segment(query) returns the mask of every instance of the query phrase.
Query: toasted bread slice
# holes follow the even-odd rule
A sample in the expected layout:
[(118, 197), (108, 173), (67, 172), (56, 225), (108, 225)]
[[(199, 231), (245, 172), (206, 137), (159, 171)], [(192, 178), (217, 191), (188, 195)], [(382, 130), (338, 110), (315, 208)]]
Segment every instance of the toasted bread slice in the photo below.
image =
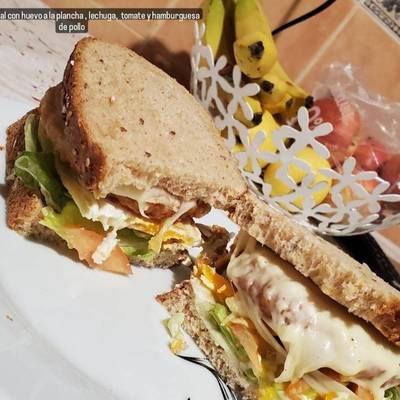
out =
[[(32, 113), (37, 113), (39, 110), (32, 110), (19, 120), (10, 126), (7, 131), (6, 154), (6, 179), (8, 190), (6, 203), (7, 209), (7, 225), (12, 229), (16, 231), (23, 236), (49, 243), (60, 248), (66, 248), (65, 242), (51, 230), (39, 223), (42, 217), (41, 209), (45, 206), (41, 192), (26, 187), (19, 179), (14, 176), (13, 169), (14, 163), (20, 152), (24, 150), (25, 146), (24, 137), (24, 126), (27, 116)], [(137, 257), (133, 257), (129, 260), (132, 264), (147, 267), (169, 268), (174, 266), (183, 264), (187, 265), (191, 264), (191, 259), (186, 250), (177, 243), (171, 248), (163, 250), (155, 257), (150, 261), (144, 261)]]
[(139, 188), (158, 187), (185, 200), (202, 200), (214, 206), (226, 208), (233, 199), (240, 197), (246, 190), (246, 185), (240, 174), (236, 161), (231, 157), (210, 116), (192, 95), (182, 86), (162, 71), (129, 49), (92, 38), (86, 38), (79, 41), (70, 57), (64, 76), (65, 131), (51, 131), (49, 135), (62, 159), (68, 162), (79, 178), (82, 185), (89, 189), (98, 197), (104, 197), (120, 185), (135, 185)]
[(173, 290), (167, 293), (156, 296), (157, 301), (163, 305), (171, 315), (179, 312), (184, 314), (183, 328), (193, 339), (220, 375), (235, 392), (239, 394), (243, 400), (257, 400), (258, 397), (254, 388), (250, 386), (247, 380), (242, 377), (240, 373), (228, 358), (225, 350), (214, 341), (196, 309), (194, 299), (194, 292), (190, 280), (186, 280), (175, 286)]
[(284, 216), (275, 211), (253, 193), (249, 191), (237, 204), (231, 217), (238, 225), (261, 243), (267, 246), (283, 259), (293, 264), (295, 268), (305, 276), (310, 278), (327, 295), (344, 306), (352, 313), (370, 323), (376, 328), (390, 341), (400, 347), (400, 292), (395, 289), (372, 272), (366, 264), (361, 264), (335, 246)]

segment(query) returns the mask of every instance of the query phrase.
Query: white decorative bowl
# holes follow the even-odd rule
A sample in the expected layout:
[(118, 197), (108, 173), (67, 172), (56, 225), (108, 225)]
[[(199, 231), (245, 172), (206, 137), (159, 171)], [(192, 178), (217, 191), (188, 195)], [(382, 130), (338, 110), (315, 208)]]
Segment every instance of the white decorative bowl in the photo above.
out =
[[(400, 223), (400, 213), (393, 212), (392, 203), (400, 203), (400, 195), (385, 193), (391, 185), (380, 178), (375, 171), (355, 171), (356, 161), (352, 156), (344, 160), (341, 173), (332, 169), (322, 168), (318, 172), (331, 179), (333, 183), (330, 189), (330, 202), (315, 204), (313, 194), (329, 184), (320, 182), (310, 187), (316, 176), (307, 162), (294, 156), (307, 146), (312, 148), (323, 158), (327, 160), (331, 157), (328, 148), (318, 141), (317, 137), (328, 135), (334, 129), (330, 123), (322, 123), (313, 129), (309, 128), (309, 114), (305, 106), (299, 109), (297, 117), (299, 129), (286, 125), (282, 126), (272, 134), (273, 141), (278, 150), (276, 153), (259, 151), (258, 149), (265, 136), (261, 129), (251, 142), (248, 137), (248, 128), (234, 116), (239, 107), (248, 121), (253, 118), (252, 111), (244, 97), (257, 95), (261, 87), (255, 83), (242, 84), (242, 74), (238, 65), (233, 66), (231, 83), (221, 73), (228, 64), (224, 55), (214, 60), (211, 47), (202, 43), (205, 27), (204, 23), (195, 23), (195, 43), (192, 49), (191, 62), (192, 71), (191, 82), (191, 91), (204, 107), (212, 113), (216, 127), (225, 133), (227, 146), (231, 151), (236, 144), (243, 144), (243, 151), (234, 152), (242, 172), (251, 189), (270, 205), (284, 214), (293, 217), (299, 222), (320, 233), (337, 236), (361, 234)], [(281, 163), (276, 176), (292, 190), (287, 194), (278, 196), (271, 196), (271, 185), (263, 181), (261, 174), (262, 170), (257, 160), (263, 160), (268, 163)], [(298, 185), (287, 173), (289, 164), (293, 164), (305, 171), (305, 176)], [(368, 191), (361, 182), (376, 181), (375, 187)], [(300, 195), (304, 199), (301, 209), (293, 203)], [(353, 195), (350, 200), (345, 194), (350, 191)], [(252, 171), (245, 167), (250, 162)], [(221, 93), (227, 94), (222, 100)], [(292, 145), (287, 147), (288, 139)]]

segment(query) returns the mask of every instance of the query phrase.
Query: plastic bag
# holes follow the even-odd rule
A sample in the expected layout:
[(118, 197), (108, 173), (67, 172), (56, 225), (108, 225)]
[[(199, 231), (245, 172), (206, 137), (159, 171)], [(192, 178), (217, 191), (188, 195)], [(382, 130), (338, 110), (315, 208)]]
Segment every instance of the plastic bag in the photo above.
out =
[[(373, 94), (365, 88), (364, 83), (360, 79), (358, 70), (354, 66), (335, 63), (329, 66), (315, 83), (313, 91), (314, 104), (310, 111), (310, 126), (316, 126), (323, 122), (330, 122), (333, 126), (333, 132), (326, 136), (319, 138), (321, 142), (327, 146), (331, 153), (330, 165), (340, 172), (343, 161), (350, 156), (356, 157), (356, 171), (376, 171), (379, 177), (391, 183), (387, 193), (400, 193), (400, 103), (391, 102), (380, 95)], [(369, 190), (373, 189), (374, 183), (369, 182)]]

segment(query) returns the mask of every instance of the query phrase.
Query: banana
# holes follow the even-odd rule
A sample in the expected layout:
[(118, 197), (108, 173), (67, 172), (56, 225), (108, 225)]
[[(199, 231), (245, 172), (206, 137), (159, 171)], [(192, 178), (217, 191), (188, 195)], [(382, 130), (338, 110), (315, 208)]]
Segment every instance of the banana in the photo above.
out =
[(290, 99), (290, 95), (288, 93), (288, 85), (286, 81), (282, 79), (275, 73), (271, 70), (261, 78), (258, 82), (260, 86), (260, 91), (258, 96), (264, 110), (267, 110), (273, 114), (279, 113), (284, 110), (285, 104)]
[(253, 114), (253, 118), (249, 121), (245, 116), (241, 107), (238, 107), (238, 108), (234, 115), (235, 118), (240, 121), (249, 128), (255, 125), (257, 125), (261, 123), (262, 119), (262, 109), (260, 101), (256, 98), (248, 96), (244, 97), (244, 99), (248, 104), (252, 110)]
[(205, 24), (204, 43), (210, 45), (215, 60), (224, 54), (227, 58), (229, 66), (234, 64), (233, 47), (234, 38), (233, 11), (234, 11), (233, 0), (205, 0), (202, 5), (203, 15), (203, 21)]
[(278, 61), (277, 61), (268, 73), (265, 74), (261, 79), (257, 81), (261, 88), (259, 95), (260, 101), (264, 110), (267, 110), (273, 114), (282, 113), (285, 119), (288, 119), (296, 114), (299, 107), (305, 105), (309, 108), (312, 104), (312, 97), (300, 87), (292, 82)]
[(260, 78), (277, 62), (277, 50), (273, 40), (270, 27), (266, 17), (263, 12), (258, 0), (236, 0), (234, 17), (236, 38), (233, 46), (235, 59), (244, 74), (251, 78)]
[(273, 66), (272, 70), (279, 78), (286, 82), (286, 83), (288, 87), (288, 93), (294, 98), (306, 98), (309, 94), (300, 87), (293, 82), (289, 77), (279, 62), (278, 62)]
[(225, 8), (223, 0), (207, 0), (202, 3), (203, 17), (203, 21), (205, 25), (204, 42), (210, 46), (214, 57), (216, 57), (219, 48), (221, 44), (223, 33), (224, 22), (225, 14)]
[[(259, 151), (275, 153), (277, 150), (272, 138), (272, 134), (275, 130), (279, 129), (280, 125), (276, 121), (272, 115), (272, 114), (267, 111), (264, 111), (261, 123), (249, 129), (248, 130), (248, 137), (251, 144), (257, 135), (261, 130), (263, 131), (265, 136), (263, 141), (258, 148)], [(236, 144), (232, 150), (233, 153), (242, 152), (245, 150), (243, 144)], [(267, 161), (263, 159), (257, 159), (258, 162), (261, 168), (263, 168), (267, 165)], [(253, 170), (251, 161), (249, 160), (246, 165), (244, 169), (249, 172)]]
[(297, 116), (298, 109), (303, 106), (307, 108), (311, 107), (313, 103), (313, 97), (308, 95), (306, 96), (303, 95), (299, 97), (292, 97), (290, 101), (286, 103), (286, 105), (285, 109), (281, 112), (280, 113), (280, 117), (284, 122), (285, 123), (289, 122), (289, 124), (291, 120)]

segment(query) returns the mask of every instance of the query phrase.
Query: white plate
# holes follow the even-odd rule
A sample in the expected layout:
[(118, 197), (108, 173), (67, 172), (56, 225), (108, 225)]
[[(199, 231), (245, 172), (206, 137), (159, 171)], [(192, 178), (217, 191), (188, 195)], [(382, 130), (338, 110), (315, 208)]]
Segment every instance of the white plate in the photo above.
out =
[[(182, 278), (182, 271), (134, 269), (134, 274), (128, 278), (89, 269), (82, 264), (44, 245), (27, 240), (7, 228), (5, 222), (5, 150), (0, 155), (0, 216), (0, 399), (27, 400), (123, 399), (146, 400), (187, 400), (222, 399), (220, 388), (215, 378), (206, 369), (176, 357), (168, 349), (168, 337), (161, 322), (167, 315), (163, 308), (155, 302), (154, 295), (170, 290), (175, 281)], [(0, 98), (0, 144), (5, 144), (5, 128), (33, 106)], [(235, 226), (221, 213), (213, 211), (206, 219), (235, 231)], [(189, 339), (189, 347), (185, 354), (202, 356)]]

